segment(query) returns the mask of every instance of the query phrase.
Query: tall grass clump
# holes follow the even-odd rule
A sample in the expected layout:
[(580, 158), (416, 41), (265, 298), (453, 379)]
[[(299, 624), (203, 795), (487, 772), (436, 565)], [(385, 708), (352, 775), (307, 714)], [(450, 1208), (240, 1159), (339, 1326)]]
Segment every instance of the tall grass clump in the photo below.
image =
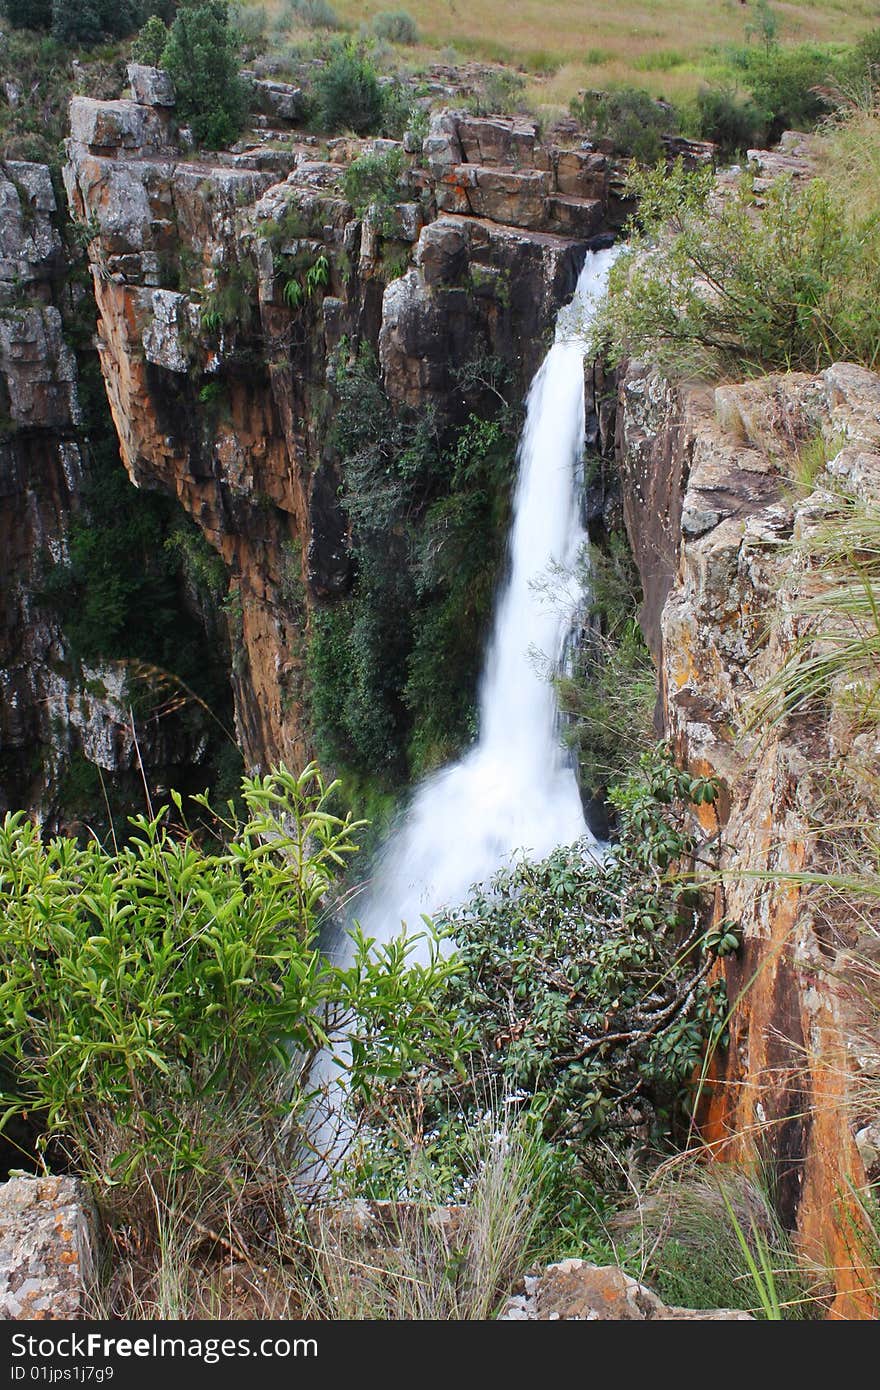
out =
[(484, 1320), (492, 1317), (546, 1243), (547, 1202), (546, 1149), (534, 1127), (501, 1109), (491, 1110), (460, 1137), (455, 1158), (460, 1169), (462, 1201), (451, 1205), (442, 1172), (416, 1160), (408, 1175), (406, 1201), (376, 1203), (374, 1222), (367, 1232), (338, 1203), (323, 1211), (310, 1223), (313, 1233), (313, 1272), (309, 1291), (312, 1314), (337, 1319), (428, 1320)]
[(372, 30), (377, 38), (388, 43), (404, 46), (413, 46), (419, 42), (419, 33), (417, 24), (409, 13), (402, 11), (383, 11), (374, 16), (371, 25)]
[(880, 358), (880, 225), (875, 217), (862, 217), (822, 178), (800, 186), (788, 177), (778, 178), (758, 200), (751, 175), (746, 173), (722, 199), (715, 198), (712, 170), (687, 173), (679, 163), (675, 169), (633, 172), (627, 188), (639, 205), (630, 248), (613, 267), (603, 313), (599, 316), (598, 337), (607, 343), (613, 361), (644, 355), (672, 373), (712, 376), (798, 369), (814, 371), (837, 360), (853, 360), (872, 367)]
[(822, 1316), (824, 1284), (801, 1268), (788, 1235), (777, 1218), (772, 1198), (759, 1174), (713, 1161), (705, 1164), (689, 1158), (662, 1165), (636, 1195), (636, 1204), (610, 1221), (619, 1257), (629, 1273), (650, 1285), (668, 1305), (698, 1309), (726, 1308), (747, 1311), (764, 1320), (798, 1320)]

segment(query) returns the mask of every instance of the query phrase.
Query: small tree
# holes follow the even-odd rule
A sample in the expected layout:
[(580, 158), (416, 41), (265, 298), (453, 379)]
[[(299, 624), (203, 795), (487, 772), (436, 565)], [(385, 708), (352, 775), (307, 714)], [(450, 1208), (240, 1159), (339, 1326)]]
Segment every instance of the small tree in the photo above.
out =
[(201, 5), (184, 7), (177, 14), (160, 62), (170, 74), (176, 87), (178, 117), (191, 125), (195, 139), (200, 143), (215, 148), (229, 144), (237, 137), (243, 123), (246, 105), (244, 84), (239, 75), (236, 36), (230, 25), (227, 0), (208, 0)]
[(330, 131), (347, 128), (359, 133), (378, 128), (384, 113), (382, 92), (374, 66), (367, 56), (350, 44), (337, 49), (317, 79), (318, 119), (321, 127)]
[(162, 59), (162, 55), (169, 39), (168, 27), (158, 15), (152, 15), (133, 40), (131, 57), (134, 62), (151, 66), (158, 66)]

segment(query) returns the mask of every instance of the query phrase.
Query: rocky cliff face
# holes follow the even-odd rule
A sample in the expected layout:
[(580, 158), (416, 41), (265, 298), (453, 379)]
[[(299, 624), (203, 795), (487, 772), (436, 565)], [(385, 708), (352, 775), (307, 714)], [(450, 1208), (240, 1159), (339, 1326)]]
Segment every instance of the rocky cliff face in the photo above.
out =
[[(33, 807), (53, 825), (65, 820), (64, 785), (72, 770), (83, 761), (113, 777), (133, 770), (138, 762), (128, 711), (125, 670), (119, 662), (82, 663), (74, 657), (59, 615), (48, 596), (52, 577), (69, 559), (70, 531), (89, 472), (89, 446), (80, 403), (78, 364), (67, 327), (81, 291), (67, 279), (67, 258), (50, 170), (41, 165), (9, 161), (0, 167), (0, 531), (0, 773), (0, 812), (19, 806)], [(200, 739), (173, 722), (142, 731), (142, 755), (149, 767), (192, 766), (200, 759)]]
[(572, 289), (590, 237), (602, 230), (613, 199), (606, 157), (542, 146), (528, 122), (435, 117), (422, 160), (410, 159), (403, 202), (359, 217), (342, 190), (346, 166), (365, 149), (387, 154), (392, 142), (299, 139), (283, 126), (289, 93), (272, 91), (260, 135), (209, 162), (180, 151), (167, 106), (141, 74), (133, 74), (135, 101), (73, 101), (66, 181), (71, 211), (86, 233), (99, 317), (98, 344), (107, 391), (128, 473), (139, 486), (165, 489), (179, 499), (225, 565), (238, 736), (250, 766), (301, 761), (311, 753), (303, 694), (304, 635), (311, 603), (346, 593), (352, 579), (347, 520), (338, 501), (340, 480), (332, 436), (335, 372), (365, 345), (378, 353), (385, 391), (397, 407), (437, 406), (447, 419), (463, 408), (455, 389), (455, 370), (484, 353), (503, 359), (522, 392), (539, 362), (559, 304)]
[[(833, 479), (875, 504), (880, 496), (880, 378), (859, 367), (840, 364), (816, 376), (773, 376), (742, 386), (676, 388), (644, 365), (631, 364), (620, 383), (618, 433), (626, 515), (646, 594), (645, 628), (660, 668), (663, 723), (680, 759), (697, 773), (719, 777), (722, 795), (704, 828), (719, 835), (721, 877), (713, 882), (714, 920), (738, 923), (744, 946), (726, 967), (731, 1016), (730, 1047), (714, 1058), (702, 1105), (703, 1134), (722, 1157), (765, 1162), (774, 1180), (782, 1215), (799, 1232), (806, 1253), (836, 1272), (835, 1313), (844, 1317), (867, 1307), (859, 1272), (858, 1218), (850, 1194), (877, 1165), (860, 1077), (877, 1050), (865, 1042), (857, 961), (866, 948), (865, 924), (804, 882), (779, 875), (829, 872), (831, 852), (820, 809), (828, 803), (830, 776), (874, 765), (878, 749), (853, 731), (842, 714), (845, 691), (779, 723), (754, 723), (755, 696), (782, 668), (806, 627), (796, 599), (825, 582), (791, 544), (836, 512)], [(823, 440), (829, 461), (814, 486), (792, 482), (791, 462), (808, 441)], [(860, 790), (866, 815), (876, 818), (875, 789), (867, 777)]]

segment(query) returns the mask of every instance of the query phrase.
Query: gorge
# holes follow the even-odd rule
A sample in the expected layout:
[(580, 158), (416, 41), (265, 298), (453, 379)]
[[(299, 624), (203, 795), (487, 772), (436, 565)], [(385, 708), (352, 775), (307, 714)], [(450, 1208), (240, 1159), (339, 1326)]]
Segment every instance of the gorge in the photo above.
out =
[[(187, 794), (234, 802), (242, 770), (261, 781), (247, 809), (291, 855), (303, 919), (265, 890), (296, 947), (268, 946), (265, 981), (242, 936), (216, 971), (277, 1007), (316, 986), (314, 1019), (283, 1044), (296, 1059), (318, 1055), (340, 1016), (353, 1017), (354, 1055), (380, 1058), (355, 1098), (351, 1196), (385, 1256), (387, 1212), (422, 1188), (400, 1165), (407, 1140), (382, 1118), (412, 1109), (418, 1162), (440, 1152), (442, 1241), (455, 1272), (455, 1224), (479, 1182), (443, 1144), (467, 1110), (465, 1034), (504, 968), (513, 967), (508, 1014), (484, 1044), (512, 1113), (534, 1092), (543, 1170), (574, 1184), (548, 1224), (564, 1232), (554, 1258), (603, 1248), (593, 1216), (612, 1181), (594, 1156), (612, 1129), (617, 1177), (679, 1149), (722, 1174), (770, 1174), (758, 1229), (801, 1264), (798, 1300), (833, 1318), (872, 1317), (878, 1304), (872, 1208), (880, 1175), (874, 878), (878, 734), (872, 706), (875, 519), (880, 491), (880, 376), (836, 324), (815, 356), (781, 364), (725, 331), (702, 334), (722, 358), (676, 361), (667, 338), (638, 342), (639, 313), (672, 304), (676, 324), (704, 329), (674, 252), (698, 197), (686, 191), (676, 231), (645, 234), (657, 189), (633, 179), (626, 157), (578, 118), (474, 113), (472, 95), (438, 65), (395, 136), (322, 130), (303, 112), (331, 50), (291, 73), (248, 68), (251, 109), (239, 140), (218, 151), (196, 146), (164, 71), (144, 62), (127, 64), (125, 95), (72, 94), (62, 172), (23, 157), (0, 164), (0, 548), (0, 813), (22, 811), (44, 834), (127, 851), (150, 836), (125, 824), (170, 802), (163, 846), (231, 871), (198, 940), (253, 907), (260, 836)], [(737, 239), (778, 215), (792, 267), (814, 233), (796, 220), (829, 179), (826, 131), (743, 152), (748, 190)], [(535, 907), (503, 961), (434, 962), (427, 944), (395, 964), (393, 938), (446, 908), (466, 923), (471, 889), (509, 871), (495, 901)], [(743, 186), (711, 142), (662, 131), (658, 178), (706, 180), (699, 215), (722, 227)], [(240, 1163), (241, 1228), (187, 1249), (263, 1249), (260, 1232), (290, 1218), (250, 1148)], [(326, 977), (315, 941), (340, 909), (376, 941), (384, 975), (347, 945)], [(613, 776), (578, 775), (577, 739), (598, 705)], [(608, 1095), (589, 1069), (623, 1040), (637, 1055), (637, 1081)], [(557, 1063), (595, 1131), (550, 1126)], [(187, 1072), (163, 1013), (135, 1006), (172, 1074)], [(656, 670), (654, 724), (623, 656)], [(609, 281), (633, 340), (615, 342), (600, 304)], [(80, 957), (87, 965), (114, 933), (83, 915)], [(304, 781), (273, 822), (278, 765)], [(552, 1052), (560, 1018), (581, 1011), (578, 1044)], [(516, 1012), (546, 978), (557, 992), (536, 1019)], [(0, 906), (18, 911), (10, 857), (0, 861)], [(639, 883), (602, 874), (629, 853), (645, 870)], [(661, 738), (673, 761), (640, 774), (640, 755)], [(785, 294), (771, 276), (757, 320), (760, 332)], [(854, 630), (868, 655), (854, 670), (836, 659)], [(596, 882), (617, 894), (596, 941)], [(376, 823), (355, 857), (346, 816)], [(18, 1047), (11, 1028), (0, 1061), (4, 1088)], [(182, 888), (169, 915), (183, 924), (194, 902)], [(316, 760), (334, 789), (326, 799), (306, 770)], [(626, 300), (627, 277), (645, 273), (641, 301)], [(295, 1109), (259, 1130), (295, 1132)], [(555, 689), (568, 680), (566, 740)], [(124, 1211), (115, 1234), (153, 1218)], [(33, 1147), (26, 1120), (9, 1143)]]

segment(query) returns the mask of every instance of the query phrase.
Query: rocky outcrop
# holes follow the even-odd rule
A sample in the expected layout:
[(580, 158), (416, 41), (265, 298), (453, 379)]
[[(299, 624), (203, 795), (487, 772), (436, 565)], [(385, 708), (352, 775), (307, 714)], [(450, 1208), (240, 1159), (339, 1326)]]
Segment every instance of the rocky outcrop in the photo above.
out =
[(525, 1276), (521, 1292), (513, 1295), (500, 1315), (501, 1320), (753, 1320), (750, 1313), (727, 1309), (696, 1310), (667, 1305), (651, 1290), (614, 1265), (597, 1266), (580, 1259), (568, 1259), (549, 1266), (539, 1274)]
[[(399, 409), (436, 405), (448, 419), (465, 409), (454, 375), (467, 362), (484, 355), (502, 358), (522, 393), (540, 361), (560, 302), (573, 290), (588, 236), (602, 229), (609, 196), (605, 156), (541, 145), (534, 126), (523, 121), (477, 120), (442, 112), (425, 144), (426, 168), (411, 158), (400, 203), (359, 218), (343, 193), (346, 164), (363, 151), (399, 148), (389, 141), (334, 140), (319, 160), (313, 136), (273, 143), (271, 128), (207, 163), (171, 146), (168, 107), (148, 104), (157, 79), (138, 70), (131, 77), (137, 100), (101, 103), (74, 98), (65, 177), (71, 211), (90, 236), (89, 254), (99, 315), (98, 350), (125, 466), (138, 486), (164, 489), (178, 498), (225, 564), (238, 737), (250, 766), (301, 762), (311, 753), (304, 697), (304, 636), (311, 604), (345, 593), (353, 580), (332, 432), (335, 372), (365, 344), (379, 353), (385, 390)], [(295, 97), (276, 82), (262, 82), (264, 121)], [(460, 176), (472, 193), (444, 212)]]
[[(702, 808), (705, 829), (719, 836), (721, 881), (713, 881), (714, 921), (729, 920), (742, 932), (743, 947), (725, 968), (732, 1009), (729, 1049), (713, 1058), (709, 1084), (702, 1087), (703, 1135), (722, 1157), (752, 1162), (758, 1157), (772, 1173), (782, 1217), (796, 1231), (807, 1254), (835, 1273), (835, 1316), (863, 1315), (868, 1307), (858, 1237), (861, 1218), (849, 1192), (864, 1186), (866, 1174), (857, 1136), (871, 1127), (859, 1075), (877, 1049), (864, 1045), (856, 961), (876, 934), (820, 897), (803, 875), (828, 873), (831, 850), (816, 809), (828, 803), (830, 778), (874, 765), (879, 750), (844, 717), (845, 690), (786, 720), (755, 719), (756, 696), (782, 668), (807, 629), (797, 599), (827, 584), (794, 544), (836, 512), (833, 478), (875, 505), (880, 497), (880, 378), (860, 367), (840, 363), (816, 376), (784, 374), (737, 386), (675, 388), (643, 364), (631, 364), (620, 384), (618, 431), (626, 516), (646, 595), (645, 628), (659, 665), (664, 724), (680, 760), (698, 774), (718, 777), (722, 791), (714, 809)], [(800, 449), (822, 440), (829, 461), (812, 486), (797, 485), (791, 477)], [(876, 790), (867, 778), (861, 788), (848, 784), (869, 822), (876, 817)]]
[(0, 1185), (0, 1320), (64, 1320), (90, 1316), (88, 1299), (94, 1279), (97, 1250), (95, 1210), (84, 1186), (78, 1179), (62, 1177), (18, 1177)]

